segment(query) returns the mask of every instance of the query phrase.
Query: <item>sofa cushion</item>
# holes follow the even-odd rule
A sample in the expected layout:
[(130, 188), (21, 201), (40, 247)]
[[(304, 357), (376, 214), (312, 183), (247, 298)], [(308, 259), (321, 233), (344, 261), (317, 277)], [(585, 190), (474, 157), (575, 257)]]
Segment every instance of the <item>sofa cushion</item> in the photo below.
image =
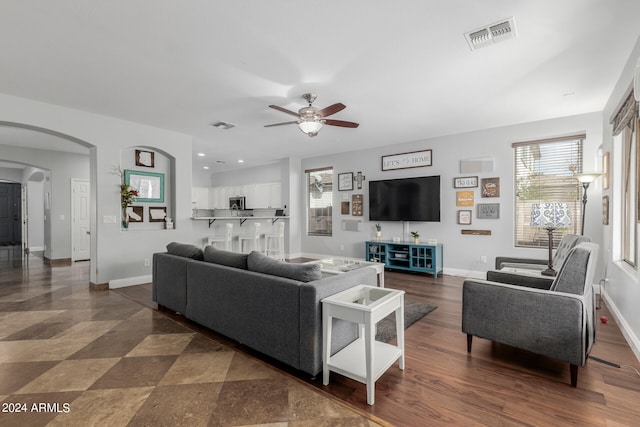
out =
[(293, 264), (281, 261), (267, 256), (257, 251), (252, 251), (248, 256), (247, 264), (249, 270), (276, 276), (284, 277), (303, 282), (308, 282), (321, 279), (322, 277), (319, 264)]
[(247, 262), (248, 254), (239, 253), (218, 249), (211, 245), (204, 248), (204, 261), (208, 262), (242, 269), (247, 270)]
[(167, 245), (167, 252), (170, 254), (193, 259), (198, 260), (203, 260), (203, 252), (201, 249), (194, 245), (175, 242), (172, 242)]
[(585, 282), (590, 254), (589, 250), (579, 247), (572, 249), (554, 282), (549, 290), (582, 295), (585, 291)]

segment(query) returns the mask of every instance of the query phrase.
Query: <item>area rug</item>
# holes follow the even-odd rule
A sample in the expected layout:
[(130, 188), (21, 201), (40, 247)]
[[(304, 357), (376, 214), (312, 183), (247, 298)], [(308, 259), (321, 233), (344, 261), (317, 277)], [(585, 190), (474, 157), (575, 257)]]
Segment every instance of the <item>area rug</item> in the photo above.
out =
[[(405, 318), (404, 322), (405, 330), (422, 318), (436, 309), (438, 307), (417, 302), (409, 301), (405, 299), (405, 311), (404, 309)], [(395, 313), (392, 313), (377, 323), (377, 327), (376, 340), (383, 342), (388, 342), (396, 336)]]

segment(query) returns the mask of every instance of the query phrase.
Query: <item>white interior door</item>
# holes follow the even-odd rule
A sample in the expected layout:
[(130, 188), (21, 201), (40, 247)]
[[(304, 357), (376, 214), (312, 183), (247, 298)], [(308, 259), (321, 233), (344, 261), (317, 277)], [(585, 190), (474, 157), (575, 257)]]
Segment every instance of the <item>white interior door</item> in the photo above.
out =
[(76, 179), (72, 179), (72, 240), (73, 244), (72, 253), (72, 261), (86, 260), (90, 259), (90, 244), (91, 240), (90, 231), (90, 186), (88, 180)]

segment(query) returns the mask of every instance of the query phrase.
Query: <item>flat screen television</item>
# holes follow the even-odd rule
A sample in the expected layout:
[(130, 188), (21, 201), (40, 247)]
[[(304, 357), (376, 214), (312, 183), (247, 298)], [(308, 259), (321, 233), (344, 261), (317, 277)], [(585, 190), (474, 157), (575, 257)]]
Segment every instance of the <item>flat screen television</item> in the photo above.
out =
[(440, 222), (440, 176), (427, 176), (410, 178), (373, 181), (369, 181), (369, 220), (374, 221), (409, 221)]

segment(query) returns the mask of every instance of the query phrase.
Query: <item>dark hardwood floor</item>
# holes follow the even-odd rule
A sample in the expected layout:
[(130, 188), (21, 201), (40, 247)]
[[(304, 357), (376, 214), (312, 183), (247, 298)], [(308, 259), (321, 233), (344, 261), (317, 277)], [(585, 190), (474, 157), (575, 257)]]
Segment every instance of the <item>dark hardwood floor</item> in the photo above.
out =
[[(322, 386), (322, 378), (310, 379), (293, 372), (288, 373), (374, 417), (398, 426), (479, 425), (499, 426), (522, 425), (550, 426), (567, 425), (592, 426), (640, 426), (640, 376), (629, 367), (616, 368), (590, 359), (579, 371), (577, 389), (570, 386), (568, 364), (478, 338), (474, 339), (471, 355), (466, 352), (466, 335), (461, 332), (461, 307), (462, 277), (442, 276), (435, 279), (428, 275), (391, 272), (385, 272), (385, 287), (405, 290), (407, 299), (438, 305), (438, 309), (408, 328), (405, 335), (406, 367), (401, 372), (395, 364), (376, 383), (376, 403), (372, 406), (366, 405), (366, 391), (364, 385), (332, 373), (329, 386)], [(591, 355), (622, 365), (629, 365), (640, 371), (640, 365), (604, 304), (596, 315), (610, 318), (607, 324), (598, 323), (598, 334)], [(150, 305), (150, 284), (118, 290), (131, 298)], [(251, 354), (250, 350), (237, 346), (240, 351)]]

